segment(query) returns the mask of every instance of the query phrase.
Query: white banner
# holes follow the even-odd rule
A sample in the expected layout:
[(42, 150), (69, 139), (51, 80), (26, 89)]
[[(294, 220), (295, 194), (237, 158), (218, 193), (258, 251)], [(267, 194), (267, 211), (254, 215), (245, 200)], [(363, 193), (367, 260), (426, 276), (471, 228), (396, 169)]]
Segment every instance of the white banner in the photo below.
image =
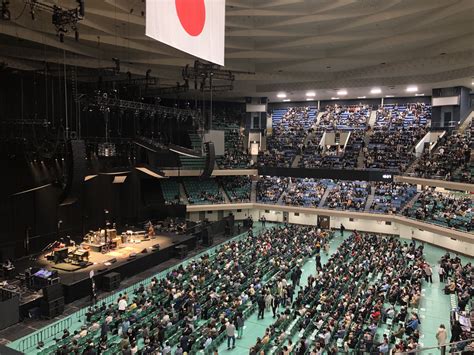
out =
[(146, 35), (156, 40), (195, 56), (219, 65), (224, 65), (225, 10), (225, 0), (146, 0)]

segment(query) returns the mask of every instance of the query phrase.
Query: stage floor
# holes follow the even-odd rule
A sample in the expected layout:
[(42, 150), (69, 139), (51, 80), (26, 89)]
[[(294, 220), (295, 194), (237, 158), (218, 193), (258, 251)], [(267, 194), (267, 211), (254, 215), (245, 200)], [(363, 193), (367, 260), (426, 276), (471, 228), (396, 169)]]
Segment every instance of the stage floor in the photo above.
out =
[[(121, 244), (118, 248), (105, 253), (89, 251), (89, 259), (90, 265), (83, 268), (79, 268), (75, 265), (63, 263), (58, 264), (46, 259), (46, 254), (40, 256), (36, 261), (37, 266), (43, 268), (53, 269), (57, 270), (62, 284), (69, 284), (74, 283), (89, 276), (92, 269), (95, 274), (113, 268), (130, 261), (130, 254), (136, 254), (135, 260), (151, 252), (154, 245), (159, 244), (161, 250), (172, 247), (176, 244), (182, 243), (194, 237), (193, 236), (172, 234), (171, 233), (158, 235), (149, 240), (142, 241), (138, 243), (127, 243)], [(115, 263), (107, 263), (112, 259), (116, 259)], [(147, 249), (147, 253), (142, 253), (143, 249)]]

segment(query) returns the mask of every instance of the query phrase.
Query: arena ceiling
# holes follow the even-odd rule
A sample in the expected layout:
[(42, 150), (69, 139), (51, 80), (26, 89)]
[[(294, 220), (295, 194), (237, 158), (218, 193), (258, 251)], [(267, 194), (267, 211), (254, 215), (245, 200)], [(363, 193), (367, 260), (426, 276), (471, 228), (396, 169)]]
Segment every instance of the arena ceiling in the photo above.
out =
[[(275, 102), (277, 92), (284, 91), (290, 100), (304, 99), (307, 91), (314, 91), (318, 100), (336, 97), (340, 89), (347, 89), (347, 98), (393, 95), (414, 95), (406, 92), (407, 85), (418, 85), (418, 93), (430, 94), (431, 88), (452, 85), (472, 86), (474, 74), (474, 0), (226, 0), (226, 69), (238, 71), (233, 92), (216, 93), (219, 97), (267, 96)], [(145, 37), (145, 0), (86, 0), (86, 16), (79, 26), (80, 40), (76, 43), (73, 33), (68, 33), (64, 43), (59, 42), (50, 14), (37, 10), (33, 22), (30, 10), (23, 0), (10, 1), (11, 21), (0, 20), (0, 62), (20, 69), (35, 70), (44, 68), (44, 62), (64, 63), (90, 69), (90, 77), (84, 76), (82, 80), (96, 80), (95, 68), (108, 68), (113, 66), (112, 57), (119, 58), (121, 62), (121, 72), (144, 76), (147, 70), (151, 68), (151, 75), (160, 79), (161, 86), (172, 85), (181, 79), (181, 67), (194, 62), (194, 58)], [(68, 9), (77, 6), (74, 0), (44, 0)], [(369, 94), (373, 87), (381, 88), (382, 94)]]

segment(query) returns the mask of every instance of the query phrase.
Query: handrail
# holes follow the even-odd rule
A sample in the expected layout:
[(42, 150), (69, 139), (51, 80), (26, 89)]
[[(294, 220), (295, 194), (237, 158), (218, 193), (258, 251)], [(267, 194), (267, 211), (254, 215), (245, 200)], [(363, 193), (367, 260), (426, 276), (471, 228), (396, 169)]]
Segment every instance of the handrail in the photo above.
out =
[(267, 210), (287, 212), (312, 214), (336, 217), (361, 219), (394, 222), (417, 228), (452, 238), (469, 243), (474, 243), (474, 234), (454, 229), (443, 227), (434, 223), (426, 222), (395, 214), (388, 214), (369, 212), (359, 212), (343, 210), (311, 207), (281, 205), (275, 204), (253, 203), (230, 203), (226, 204), (200, 205), (186, 205), (186, 212), (216, 211), (243, 210)]
[[(441, 347), (439, 346), (432, 346), (430, 347), (418, 348), (410, 351), (401, 353), (402, 354), (411, 354), (420, 353), (424, 351), (438, 349)], [(455, 342), (450, 343), (446, 343), (444, 346), (448, 347), (449, 346), (451, 347), (460, 343), (468, 343), (474, 341), (474, 338), (470, 338), (470, 339), (463, 340)], [(461, 350), (450, 353), (451, 354), (461, 354), (465, 352), (465, 350)]]

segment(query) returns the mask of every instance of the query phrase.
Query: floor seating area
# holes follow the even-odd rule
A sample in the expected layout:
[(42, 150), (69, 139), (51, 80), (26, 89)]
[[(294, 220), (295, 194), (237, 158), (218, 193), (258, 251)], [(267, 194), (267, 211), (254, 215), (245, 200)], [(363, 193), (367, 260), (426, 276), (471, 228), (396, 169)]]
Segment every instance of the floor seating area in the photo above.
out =
[(250, 202), (252, 181), (249, 176), (233, 176), (229, 177), (220, 177), (219, 182), (223, 187), (229, 198), (232, 203), (246, 203)]
[[(316, 273), (308, 277), (307, 283), (298, 279), (287, 287), (283, 286), (283, 294), (279, 282), (267, 286), (262, 289), (260, 297), (279, 300), (279, 304), (273, 312), (275, 320), (257, 340), (251, 349), (251, 353), (279, 354), (284, 353), (298, 354), (345, 353), (356, 350), (369, 353), (388, 353), (394, 341), (400, 352), (415, 350), (420, 340), (420, 331), (418, 325), (419, 317), (416, 312), (416, 305), (420, 298), (425, 261), (423, 257), (423, 247), (405, 243), (397, 239), (367, 234), (354, 234), (342, 242), (323, 268), (316, 266)], [(385, 326), (400, 323), (404, 326), (403, 331), (395, 333)], [(389, 256), (381, 262), (380, 254)], [(398, 254), (397, 249), (404, 250)], [(380, 335), (381, 329), (386, 331)]]
[(189, 204), (209, 204), (224, 203), (224, 199), (220, 190), (217, 182), (212, 178), (201, 178), (197, 179), (189, 178), (183, 178), (183, 185), (187, 195)]
[(474, 203), (471, 195), (453, 194), (446, 194), (428, 189), (422, 192), (411, 208), (404, 211), (404, 214), (409, 217), (437, 224), (444, 227), (453, 228), (464, 231), (470, 232), (474, 230), (474, 225), (473, 221), (474, 215)]
[(406, 184), (388, 183), (378, 182), (372, 184), (374, 188), (374, 196), (373, 201), (370, 207), (371, 211), (383, 213), (399, 213), (402, 209), (416, 194), (417, 190), (415, 185)]
[[(59, 340), (43, 346), (37, 353), (42, 354), (50, 354), (59, 351), (77, 351), (82, 352), (98, 346), (103, 348), (103, 354), (114, 354), (128, 350), (139, 351), (145, 355), (169, 350), (173, 353), (178, 350), (189, 353), (197, 353), (212, 354), (226, 337), (226, 324), (229, 319), (245, 319), (257, 310), (256, 296), (258, 292), (267, 285), (287, 276), (293, 269), (313, 255), (314, 251), (311, 247), (315, 240), (323, 238), (323, 234), (317, 232), (314, 227), (292, 226), (282, 226), (266, 230), (255, 237), (251, 235), (227, 243), (217, 248), (214, 253), (204, 255), (170, 271), (162, 278), (154, 277), (136, 287), (133, 293), (118, 295), (115, 301), (89, 309), (85, 316), (85, 324), (78, 330), (65, 336), (57, 334)], [(282, 255), (286, 255), (277, 266), (273, 261)], [(119, 310), (118, 303), (125, 304), (125, 310)], [(331, 237), (324, 233), (326, 240)], [(271, 249), (267, 250), (268, 245), (272, 245)]]
[(364, 210), (367, 199), (371, 191), (371, 185), (364, 181), (340, 181), (331, 187), (324, 206), (331, 209), (351, 210), (360, 211)]
[(378, 110), (376, 121), (373, 133), (370, 137), (368, 147), (364, 149), (365, 163), (365, 168), (393, 170), (394, 171), (402, 171), (406, 170), (414, 159), (414, 155), (413, 148), (425, 134), (430, 123), (431, 115), (431, 106), (423, 104), (410, 104), (406, 105), (385, 105)]
[(259, 166), (271, 166), (290, 167), (296, 155), (300, 153), (303, 146), (303, 143), (308, 131), (312, 127), (317, 115), (317, 109), (314, 107), (290, 107), (285, 109), (274, 109), (272, 116), (272, 132), (271, 136), (267, 137), (267, 152), (259, 154), (258, 161)]

